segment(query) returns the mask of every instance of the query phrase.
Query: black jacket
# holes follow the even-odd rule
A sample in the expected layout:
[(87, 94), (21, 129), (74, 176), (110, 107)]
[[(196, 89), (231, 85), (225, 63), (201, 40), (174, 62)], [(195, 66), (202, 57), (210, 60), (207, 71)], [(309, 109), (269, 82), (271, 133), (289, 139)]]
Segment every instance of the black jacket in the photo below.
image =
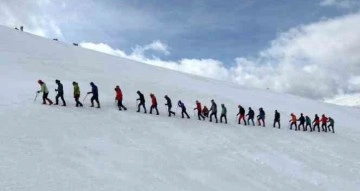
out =
[(138, 92), (139, 98), (136, 100), (140, 100), (141, 103), (145, 103), (145, 99), (143, 94), (139, 92), (139, 94)]
[(169, 97), (165, 97), (165, 98), (167, 102), (165, 105), (169, 106), (167, 107), (172, 107), (172, 103), (170, 98)]
[(255, 114), (254, 111), (252, 109), (250, 111), (249, 109), (247, 116), (251, 119), (252, 117), (253, 119)]
[(245, 109), (244, 108), (240, 106), (239, 111), (240, 112), (236, 115), (245, 115)]
[(281, 113), (277, 112), (275, 114), (275, 119), (273, 120), (277, 121), (280, 121), (280, 114)]
[(57, 94), (64, 94), (63, 87), (63, 85), (59, 82), (57, 83), (58, 87), (56, 91), (59, 93)]

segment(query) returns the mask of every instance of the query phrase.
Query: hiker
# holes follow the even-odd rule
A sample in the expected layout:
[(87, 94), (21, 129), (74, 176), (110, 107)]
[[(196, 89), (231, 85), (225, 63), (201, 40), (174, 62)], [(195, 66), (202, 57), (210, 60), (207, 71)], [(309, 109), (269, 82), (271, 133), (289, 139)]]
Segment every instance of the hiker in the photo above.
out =
[(252, 122), (253, 126), (255, 126), (254, 120), (255, 112), (251, 109), (253, 108), (249, 107), (249, 110), (246, 116), (248, 116), (247, 123), (248, 124), (250, 125), (250, 119)]
[(194, 110), (197, 110), (198, 116), (198, 120), (205, 120), (205, 118), (202, 114), (201, 104), (197, 99), (196, 101), (196, 108), (195, 106)]
[(275, 109), (275, 113), (273, 127), (274, 129), (277, 122), (278, 125), (279, 130), (280, 128), (280, 113), (276, 110)]
[(309, 116), (305, 116), (305, 123), (306, 121), (305, 127), (305, 131), (307, 131), (307, 130), (308, 125), (311, 133), (312, 131), (312, 129), (311, 120)]
[(204, 105), (202, 112), (203, 116), (205, 117), (209, 117), (209, 111), (207, 107), (205, 106)]
[(57, 84), (58, 88), (54, 90), (57, 92), (56, 101), (54, 105), (58, 105), (58, 101), (60, 97), (63, 103), (62, 107), (63, 106), (66, 106), (66, 103), (64, 99), (64, 95), (63, 86), (61, 82), (59, 81), (61, 80), (55, 80), (56, 84)]
[(90, 85), (92, 89), (91, 92), (86, 93), (88, 94), (92, 94), (91, 101), (91, 106), (89, 107), (94, 107), (94, 101), (96, 102), (98, 106), (96, 107), (99, 108), (100, 108), (99, 98), (98, 93), (98, 89), (96, 85), (92, 82), (91, 81)]
[(145, 105), (145, 99), (143, 94), (139, 91), (137, 91), (137, 93), (139, 96), (140, 97), (136, 100), (139, 101), (138, 108), (137, 112), (140, 112), (140, 107), (142, 106), (144, 110), (144, 113), (147, 113)]
[(321, 120), (321, 125), (322, 131), (328, 132), (327, 131), (327, 123), (328, 119), (323, 113)]
[(123, 96), (122, 91), (118, 85), (117, 85), (114, 90), (115, 90), (116, 94), (115, 100), (117, 100), (117, 105), (119, 110), (121, 111), (123, 108), (126, 112), (127, 108), (123, 105), (122, 100), (123, 102)]
[(227, 113), (227, 110), (224, 104), (221, 104), (222, 109), (220, 119), (220, 123), (222, 123), (222, 119), (224, 118), (225, 120), (225, 124), (227, 124), (227, 115), (226, 117)]
[(74, 98), (76, 103), (76, 107), (83, 107), (83, 104), (79, 101), (80, 95), (80, 89), (78, 83), (74, 81), (72, 84), (73, 84), (74, 90)]
[(184, 118), (184, 113), (186, 115), (189, 120), (190, 118), (187, 112), (186, 113), (186, 108), (183, 102), (182, 103), (180, 99), (178, 102), (178, 107), (182, 108), (181, 109), (182, 118)]
[(175, 116), (175, 112), (171, 111), (172, 105), (171, 99), (166, 95), (163, 97), (166, 99), (167, 103), (164, 105), (168, 107), (168, 115), (170, 118), (172, 114), (173, 115)]
[(295, 125), (295, 130), (296, 132), (298, 127), (297, 126), (297, 119), (295, 114), (291, 113), (291, 120), (288, 121), (291, 122), (290, 125), (290, 130), (292, 130), (292, 126)]
[(320, 132), (320, 120), (317, 114), (315, 114), (315, 117), (313, 123), (313, 129), (311, 130), (315, 131), (315, 128), (318, 127), (318, 132)]
[(303, 117), (303, 113), (301, 113), (301, 115), (297, 121), (301, 122), (300, 123), (298, 126), (298, 128), (299, 132), (301, 128), (299, 127), (302, 126), (303, 127), (303, 131), (305, 131), (305, 120), (306, 122), (304, 115)]
[(261, 121), (263, 124), (262, 126), (265, 127), (265, 113), (263, 109), (264, 108), (259, 108), (259, 115), (257, 116), (258, 122), (258, 126), (261, 126)]
[(211, 112), (210, 115), (210, 122), (212, 122), (212, 116), (214, 116), (216, 121), (216, 123), (218, 123), (217, 112), (217, 106), (215, 102), (213, 101), (215, 100), (211, 100), (211, 104), (212, 103), (210, 110), (208, 111)]
[(43, 98), (43, 103), (41, 104), (46, 104), (46, 101), (48, 101), (50, 106), (51, 105), (54, 103), (48, 98), (48, 96), (49, 92), (47, 87), (45, 83), (41, 80), (38, 80), (38, 82), (41, 87), (41, 88), (38, 92), (37, 90), (38, 95), (41, 91), (43, 93), (42, 100)]
[(245, 118), (245, 109), (240, 105), (238, 105), (239, 111), (237, 115), (238, 117), (239, 115), (238, 124), (241, 124), (241, 120), (242, 118), (246, 127), (247, 124)]
[(330, 117), (328, 118), (329, 126), (328, 124), (329, 133), (331, 131), (330, 126), (332, 129), (332, 133), (336, 133), (334, 131), (334, 119)]
[(150, 95), (152, 102), (152, 104), (150, 108), (150, 114), (152, 114), (152, 110), (155, 109), (156, 111), (156, 115), (159, 115), (159, 112), (157, 106), (157, 101), (155, 95), (151, 93)]

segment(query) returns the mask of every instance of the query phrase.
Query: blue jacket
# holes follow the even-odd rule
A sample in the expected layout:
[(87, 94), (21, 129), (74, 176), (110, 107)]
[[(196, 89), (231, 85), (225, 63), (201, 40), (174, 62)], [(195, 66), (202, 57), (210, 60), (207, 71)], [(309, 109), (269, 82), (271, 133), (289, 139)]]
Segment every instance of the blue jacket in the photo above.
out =
[(186, 110), (186, 108), (184, 104), (184, 102), (183, 104), (180, 100), (178, 103), (178, 105), (182, 110)]
[(91, 84), (92, 90), (92, 92), (90, 92), (94, 95), (93, 96), (97, 97), (98, 95), (98, 89), (96, 85), (95, 84)]

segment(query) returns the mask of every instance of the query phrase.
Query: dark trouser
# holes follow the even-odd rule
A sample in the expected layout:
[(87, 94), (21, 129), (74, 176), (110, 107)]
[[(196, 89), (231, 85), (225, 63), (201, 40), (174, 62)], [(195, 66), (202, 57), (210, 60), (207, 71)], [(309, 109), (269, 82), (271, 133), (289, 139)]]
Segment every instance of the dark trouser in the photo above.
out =
[(127, 110), (127, 108), (122, 104), (122, 100), (118, 100), (118, 103), (117, 103), (119, 110), (123, 110), (121, 109)]
[(276, 119), (275, 118), (273, 125), (274, 129), (275, 127), (275, 125), (278, 124), (278, 128), (280, 129), (280, 120)]
[(297, 123), (295, 122), (291, 122), (290, 126), (290, 130), (292, 130), (292, 126), (295, 125), (295, 131), (297, 131), (298, 127), (297, 128)]
[(299, 132), (301, 130), (300, 126), (302, 126), (303, 130), (304, 131), (305, 131), (304, 122), (300, 122), (300, 125), (299, 123), (298, 128)]
[(255, 126), (254, 119), (253, 117), (250, 118), (250, 116), (247, 120), (247, 122), (250, 126), (250, 119), (252, 121), (253, 126)]
[(190, 118), (187, 112), (186, 113), (186, 109), (183, 109), (182, 112), (182, 118), (184, 118), (184, 113), (186, 115), (189, 120)]
[(334, 126), (335, 125), (331, 124), (329, 126), (328, 124), (329, 133), (331, 131), (330, 126), (332, 129), (332, 133), (336, 133), (334, 131)]
[(98, 96), (94, 96), (94, 94), (91, 98), (91, 107), (94, 107), (94, 100), (96, 102), (98, 106), (96, 107), (100, 108), (100, 104), (98, 98)]
[(205, 118), (201, 113), (201, 111), (198, 111), (198, 119), (201, 120), (201, 119), (205, 120)]
[(309, 128), (312, 133), (312, 128), (310, 123), (306, 123), (305, 128), (304, 126), (306, 132), (307, 130), (308, 125), (310, 128)]
[(138, 104), (138, 108), (137, 112), (140, 112), (140, 107), (142, 106), (144, 110), (144, 113), (147, 113), (145, 105), (145, 102), (141, 102)]
[(222, 119), (224, 118), (225, 120), (225, 124), (227, 124), (227, 118), (225, 114), (221, 114), (220, 119), (220, 123), (222, 123)]
[(79, 100), (80, 95), (76, 95), (75, 94), (74, 99), (75, 97), (76, 107), (80, 107), (78, 106), (82, 107), (83, 105)]
[(210, 115), (210, 122), (212, 122), (212, 116), (214, 116), (216, 121), (216, 123), (218, 123), (217, 112), (212, 112)]
[(152, 110), (155, 109), (157, 113), (155, 114), (158, 115), (159, 115), (159, 110), (158, 112), (157, 104), (155, 105), (151, 105), (150, 110), (150, 114), (152, 114)]
[(204, 118), (205, 117), (209, 117), (209, 113), (203, 113)]
[(243, 115), (240, 115), (238, 120), (238, 124), (242, 123), (241, 122), (241, 119), (243, 119), (245, 125), (247, 125), (245, 118), (245, 117), (244, 113)]
[(320, 128), (319, 124), (314, 124), (313, 129), (314, 132), (315, 130), (315, 128), (318, 127), (318, 132), (320, 132)]
[(171, 115), (175, 115), (175, 112), (171, 111), (171, 108), (173, 107), (169, 106), (168, 107), (168, 116), (171, 117)]
[(263, 124), (262, 126), (265, 127), (265, 122), (264, 118), (260, 117), (258, 117), (258, 126), (261, 126), (261, 121)]
[(58, 105), (58, 101), (60, 97), (63, 103), (63, 106), (66, 106), (66, 102), (65, 102), (63, 93), (58, 93), (56, 97), (56, 101), (55, 105)]
[(43, 105), (44, 103), (45, 105), (47, 100), (51, 106), (53, 103), (48, 97), (48, 94), (50, 93), (43, 93), (43, 98), (42, 96), (43, 101)]
[(321, 124), (322, 131), (328, 132), (327, 131), (327, 127), (326, 123), (322, 123), (322, 126)]

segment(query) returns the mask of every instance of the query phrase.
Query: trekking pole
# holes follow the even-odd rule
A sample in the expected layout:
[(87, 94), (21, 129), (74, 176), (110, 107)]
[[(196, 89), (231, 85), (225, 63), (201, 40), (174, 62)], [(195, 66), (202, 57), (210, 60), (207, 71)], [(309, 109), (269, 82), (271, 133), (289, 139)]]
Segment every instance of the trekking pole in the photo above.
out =
[(36, 92), (36, 97), (35, 95), (34, 102), (35, 102), (38, 96), (38, 92)]
[(83, 102), (84, 102), (89, 94), (86, 94), (86, 95), (83, 100)]

